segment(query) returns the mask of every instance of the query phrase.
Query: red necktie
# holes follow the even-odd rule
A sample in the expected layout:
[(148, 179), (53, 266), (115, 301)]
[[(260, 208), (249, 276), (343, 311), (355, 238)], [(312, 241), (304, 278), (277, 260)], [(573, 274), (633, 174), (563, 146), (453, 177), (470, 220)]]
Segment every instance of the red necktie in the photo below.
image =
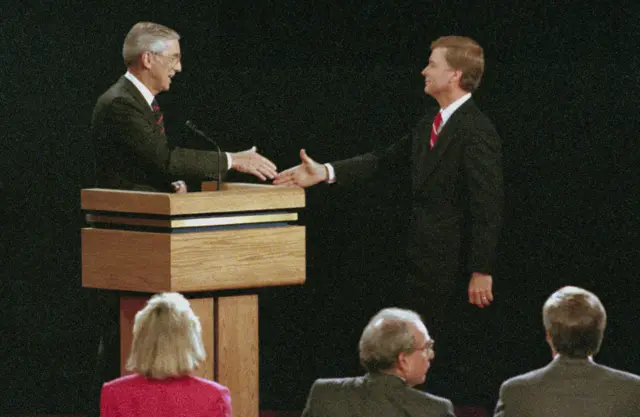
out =
[(163, 115), (161, 111), (158, 103), (155, 98), (154, 98), (151, 104), (154, 115), (156, 119), (157, 124), (160, 126), (162, 135), (163, 134), (165, 134), (165, 129), (163, 119)]
[(442, 112), (438, 112), (438, 113), (434, 119), (432, 126), (430, 138), (430, 149), (433, 149), (438, 138), (438, 134), (440, 127), (442, 123)]

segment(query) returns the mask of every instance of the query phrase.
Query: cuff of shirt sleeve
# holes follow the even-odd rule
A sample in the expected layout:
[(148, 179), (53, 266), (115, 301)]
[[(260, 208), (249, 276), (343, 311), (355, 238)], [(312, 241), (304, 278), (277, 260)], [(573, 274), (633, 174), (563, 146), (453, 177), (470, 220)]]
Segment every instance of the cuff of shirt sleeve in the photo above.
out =
[(232, 158), (229, 152), (225, 152), (227, 160), (227, 169), (230, 170), (232, 166)]
[(324, 165), (327, 170), (328, 175), (328, 179), (326, 182), (330, 184), (335, 183), (336, 181), (335, 175), (335, 171), (333, 167), (330, 163), (325, 163)]

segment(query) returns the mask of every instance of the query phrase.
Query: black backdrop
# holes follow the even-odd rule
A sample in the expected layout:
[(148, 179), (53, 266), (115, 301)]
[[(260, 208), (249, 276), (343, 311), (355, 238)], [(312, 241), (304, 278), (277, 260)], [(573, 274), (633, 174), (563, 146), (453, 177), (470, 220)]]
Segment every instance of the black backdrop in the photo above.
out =
[[(499, 380), (548, 361), (540, 323), (540, 306), (548, 294), (563, 284), (582, 285), (600, 294), (611, 317), (600, 362), (640, 372), (635, 336), (638, 330), (638, 267), (639, 159), (637, 126), (638, 34), (637, 5), (613, 9), (605, 2), (586, 1), (577, 6), (527, 6), (529, 2), (411, 1), (242, 1), (112, 2), (108, 5), (87, 1), (8, 2), (1, 11), (1, 96), (5, 124), (1, 145), (2, 240), (0, 412), (8, 414), (82, 412), (95, 349), (89, 342), (93, 331), (88, 292), (80, 288), (79, 249), (79, 189), (93, 169), (88, 127), (95, 98), (124, 72), (120, 54), (123, 37), (134, 22), (151, 19), (180, 31), (184, 72), (175, 78), (170, 91), (158, 97), (167, 117), (169, 134), (181, 134), (184, 120), (191, 119), (217, 138), (224, 149), (234, 151), (256, 145), (282, 169), (296, 163), (300, 146), (319, 161), (336, 159), (388, 144), (416, 121), (425, 106), (433, 104), (423, 93), (420, 72), (427, 60), (429, 42), (444, 34), (469, 35), (484, 45), (488, 70), (475, 99), (494, 121), (504, 141), (507, 214), (496, 277), (496, 305), (491, 309), (492, 323), (469, 362), (482, 362), (487, 373), (470, 377), (485, 400), (494, 401)], [(261, 300), (261, 408), (300, 409), (314, 377), (355, 374), (357, 337), (368, 316), (380, 306), (379, 294), (393, 288), (393, 279), (402, 269), (402, 241), (406, 224), (404, 194), (398, 174), (346, 193), (320, 186), (308, 191), (308, 281), (305, 286), (264, 291)]]

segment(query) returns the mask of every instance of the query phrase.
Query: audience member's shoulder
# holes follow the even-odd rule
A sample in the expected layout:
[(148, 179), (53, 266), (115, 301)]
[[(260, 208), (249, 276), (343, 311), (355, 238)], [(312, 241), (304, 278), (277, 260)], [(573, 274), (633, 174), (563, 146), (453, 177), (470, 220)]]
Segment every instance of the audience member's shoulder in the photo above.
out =
[(129, 374), (131, 375), (126, 375), (116, 379), (104, 383), (104, 387), (109, 388), (116, 388), (133, 386), (138, 384), (146, 378), (138, 374)]
[(629, 372), (609, 367), (599, 364), (597, 366), (607, 373), (609, 378), (619, 380), (625, 381), (633, 384), (640, 385), (640, 376)]
[(313, 383), (317, 387), (321, 387), (326, 388), (332, 387), (339, 388), (356, 387), (362, 385), (363, 379), (362, 377), (348, 377), (346, 378), (322, 378), (318, 379)]
[(193, 385), (204, 389), (218, 392), (223, 391), (227, 391), (228, 389), (227, 387), (214, 381), (195, 376), (190, 376), (185, 378)]
[(449, 399), (442, 397), (426, 392), (413, 388), (409, 388), (408, 392), (411, 397), (417, 400), (420, 400), (432, 404), (436, 404), (440, 405), (445, 408), (453, 407), (452, 403)]
[(510, 378), (503, 382), (502, 386), (507, 387), (525, 385), (534, 384), (539, 382), (543, 378), (546, 371), (547, 371), (548, 365), (547, 366), (530, 371)]

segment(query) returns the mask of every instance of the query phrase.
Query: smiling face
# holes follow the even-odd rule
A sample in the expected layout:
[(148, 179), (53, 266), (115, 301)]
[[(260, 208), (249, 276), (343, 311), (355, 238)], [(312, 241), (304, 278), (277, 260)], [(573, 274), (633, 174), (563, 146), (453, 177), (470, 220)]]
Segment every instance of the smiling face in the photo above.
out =
[(167, 49), (160, 53), (147, 51), (145, 61), (149, 74), (149, 82), (148, 89), (155, 95), (162, 91), (169, 90), (173, 76), (182, 70), (180, 46), (178, 40), (170, 40), (165, 42)]
[(459, 85), (460, 81), (461, 71), (450, 67), (446, 59), (446, 48), (440, 47), (433, 49), (428, 64), (421, 73), (425, 78), (425, 85), (424, 92), (437, 99), (441, 96), (449, 94), (453, 91), (460, 88)]

